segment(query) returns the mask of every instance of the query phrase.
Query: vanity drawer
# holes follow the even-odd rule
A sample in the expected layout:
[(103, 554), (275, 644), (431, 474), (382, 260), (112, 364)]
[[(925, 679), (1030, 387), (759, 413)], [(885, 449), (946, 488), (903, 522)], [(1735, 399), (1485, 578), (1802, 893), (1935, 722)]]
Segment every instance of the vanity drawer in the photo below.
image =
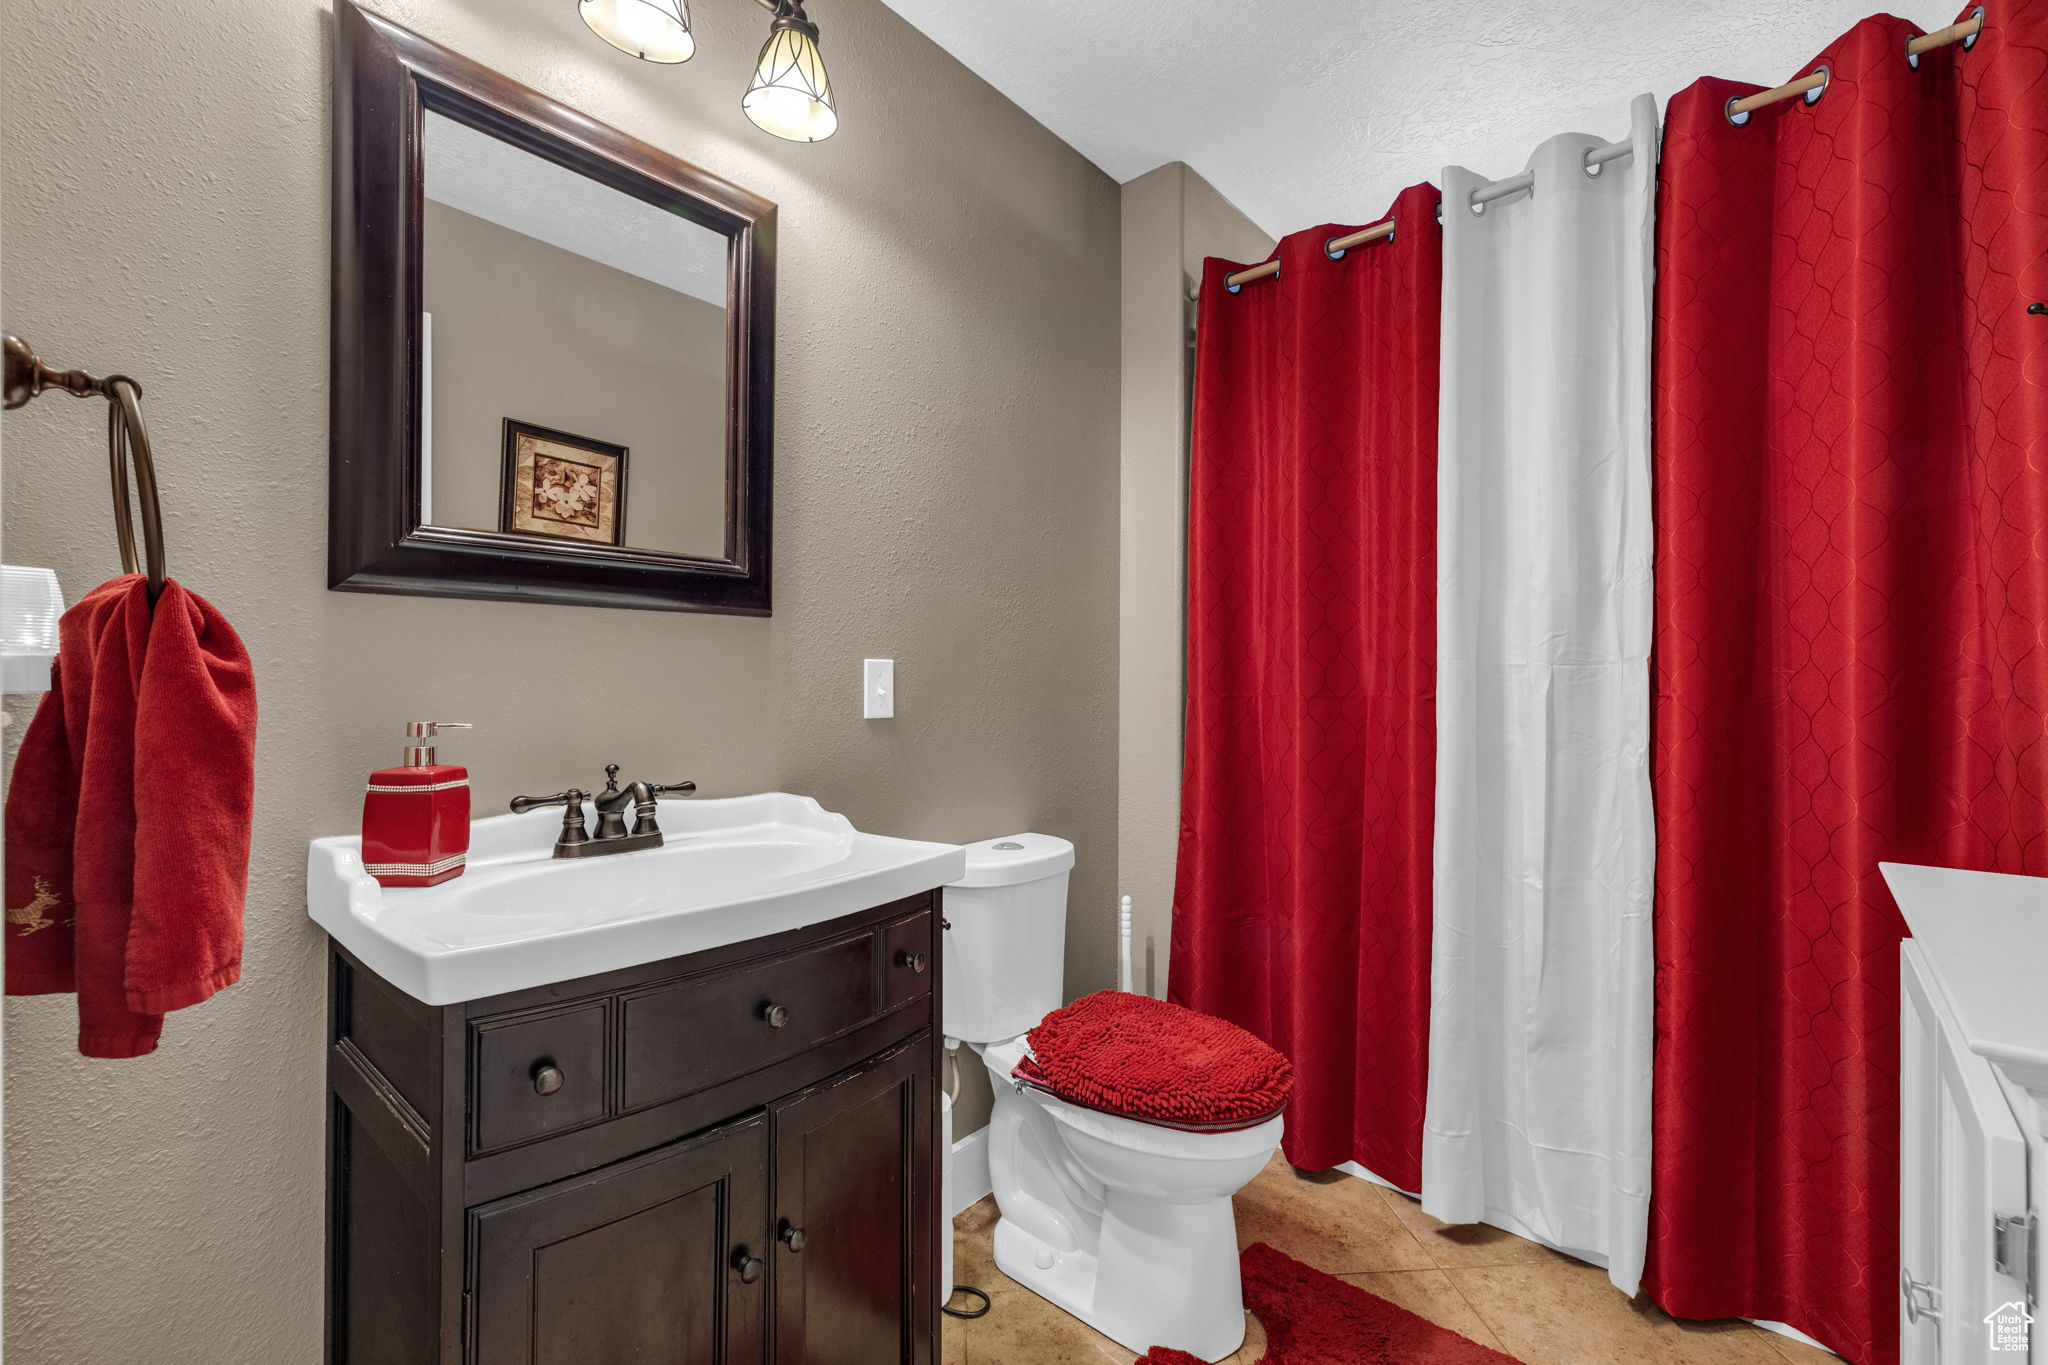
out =
[(605, 1057), (610, 1003), (597, 999), (561, 1008), (481, 1020), (472, 1025), (473, 1151), (490, 1151), (602, 1120), (608, 1111)]
[(622, 1105), (626, 1110), (684, 1096), (796, 1055), (869, 1021), (878, 1014), (876, 979), (877, 934), (869, 932), (804, 950), (622, 996)]
[(882, 927), (882, 948), (883, 1010), (893, 1010), (930, 993), (936, 959), (932, 930), (933, 916), (929, 910)]

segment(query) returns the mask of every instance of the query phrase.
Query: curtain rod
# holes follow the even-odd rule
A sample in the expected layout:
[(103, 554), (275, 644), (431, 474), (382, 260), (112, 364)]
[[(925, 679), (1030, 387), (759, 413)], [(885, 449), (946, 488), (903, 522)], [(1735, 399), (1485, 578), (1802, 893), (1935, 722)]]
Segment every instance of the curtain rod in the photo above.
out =
[[(1778, 87), (1728, 102), (1726, 113), (1730, 121), (1738, 124), (1745, 123), (1752, 112), (1795, 97), (1805, 96), (1808, 103), (1816, 102), (1827, 86), (1831, 77), (1830, 69), (1823, 65), (1814, 72)], [(1979, 35), (1984, 25), (1983, 11), (1980, 7), (1970, 18), (1908, 41), (1905, 51), (1908, 62), (1917, 65), (1917, 59), (1926, 52), (1961, 42), (1968, 43)]]
[[(1354, 233), (1330, 239), (1324, 244), (1325, 254), (1337, 260), (1350, 249), (1380, 239), (1393, 237), (1397, 220), (1389, 219)], [(1517, 176), (1482, 187), (1473, 193), (1472, 200), (1475, 204), (1488, 202), (1531, 188), (1533, 184), (1533, 172), (1525, 172)], [(1234, 294), (1246, 283), (1278, 276), (1282, 268), (1278, 258), (1224, 277), (1224, 285)], [(1617, 160), (1634, 152), (1633, 143), (1625, 140), (1588, 149), (1583, 159), (1588, 168)]]
[[(1727, 114), (1731, 122), (1744, 123), (1753, 111), (1805, 94), (1812, 103), (1829, 82), (1830, 72), (1825, 66), (1787, 84), (1727, 103)], [(1985, 20), (1981, 6), (1970, 18), (1908, 41), (1905, 49), (1908, 60), (1916, 63), (1920, 54), (1957, 43), (1970, 43), (1981, 33)], [(1325, 252), (1335, 260), (1351, 248), (1394, 235), (1396, 222), (1390, 219), (1358, 232), (1326, 241)], [(1480, 187), (1471, 194), (1471, 204), (1480, 205), (1534, 188), (1534, 171), (1529, 171)], [(1278, 258), (1224, 277), (1224, 285), (1234, 294), (1246, 283), (1279, 276), (1282, 267)], [(1633, 142), (1624, 140), (1589, 149), (1583, 160), (1588, 168), (1623, 158), (1633, 151)]]

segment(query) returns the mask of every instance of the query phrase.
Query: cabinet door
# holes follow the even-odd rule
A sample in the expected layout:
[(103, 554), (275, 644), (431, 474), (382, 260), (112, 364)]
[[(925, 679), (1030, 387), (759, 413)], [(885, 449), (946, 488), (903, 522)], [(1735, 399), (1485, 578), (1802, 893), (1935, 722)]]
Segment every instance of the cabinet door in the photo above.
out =
[(768, 1265), (766, 1200), (769, 1124), (759, 1115), (657, 1151), (471, 1211), (472, 1365), (756, 1365), (765, 1360)]
[(2020, 1129), (1987, 1061), (1970, 1051), (1918, 944), (1902, 944), (1901, 1193), (1901, 1359), (1904, 1365), (1973, 1365), (1984, 1360), (2027, 1360), (2027, 1287), (2001, 1262), (1994, 1234), (1995, 1219), (2026, 1214), (2028, 1207), (2026, 1150)]
[(934, 1135), (931, 1034), (925, 1032), (901, 1047), (773, 1106), (775, 1187), (775, 1360), (781, 1365), (927, 1365), (932, 1360), (936, 1315), (932, 1291), (936, 1274)]

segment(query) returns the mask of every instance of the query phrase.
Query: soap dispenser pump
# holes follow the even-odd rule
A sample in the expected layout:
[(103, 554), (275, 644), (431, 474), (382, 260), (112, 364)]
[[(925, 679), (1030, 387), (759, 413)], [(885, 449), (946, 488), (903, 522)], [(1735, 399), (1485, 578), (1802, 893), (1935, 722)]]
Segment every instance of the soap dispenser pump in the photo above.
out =
[(421, 887), (435, 885), (461, 875), (465, 870), (469, 839), (470, 795), (467, 768), (440, 764), (432, 740), (442, 730), (470, 730), (470, 724), (455, 722), (407, 722), (403, 766), (375, 771), (368, 780), (362, 818), (362, 857), (365, 871), (385, 887)]

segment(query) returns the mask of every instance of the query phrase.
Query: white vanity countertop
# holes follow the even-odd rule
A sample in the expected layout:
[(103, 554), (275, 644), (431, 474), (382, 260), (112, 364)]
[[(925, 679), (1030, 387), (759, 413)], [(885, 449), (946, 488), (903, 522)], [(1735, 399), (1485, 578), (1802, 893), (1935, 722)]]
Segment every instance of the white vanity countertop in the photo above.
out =
[(444, 1005), (625, 968), (797, 929), (941, 887), (965, 875), (965, 853), (959, 846), (897, 839), (863, 833), (810, 798), (774, 793), (730, 799), (660, 801), (658, 818), (667, 840), (660, 849), (561, 861), (551, 857), (562, 814), (546, 809), (473, 821), (468, 872), (433, 888), (385, 888), (363, 871), (359, 836), (322, 838), (310, 845), (307, 880), (308, 912), (337, 942), (389, 983), (429, 1005)]
[(1880, 867), (1916, 940), (1934, 966), (1970, 1049), (2006, 1071), (2011, 1080), (2037, 1093), (2048, 1092), (2048, 879), (1884, 862)]

